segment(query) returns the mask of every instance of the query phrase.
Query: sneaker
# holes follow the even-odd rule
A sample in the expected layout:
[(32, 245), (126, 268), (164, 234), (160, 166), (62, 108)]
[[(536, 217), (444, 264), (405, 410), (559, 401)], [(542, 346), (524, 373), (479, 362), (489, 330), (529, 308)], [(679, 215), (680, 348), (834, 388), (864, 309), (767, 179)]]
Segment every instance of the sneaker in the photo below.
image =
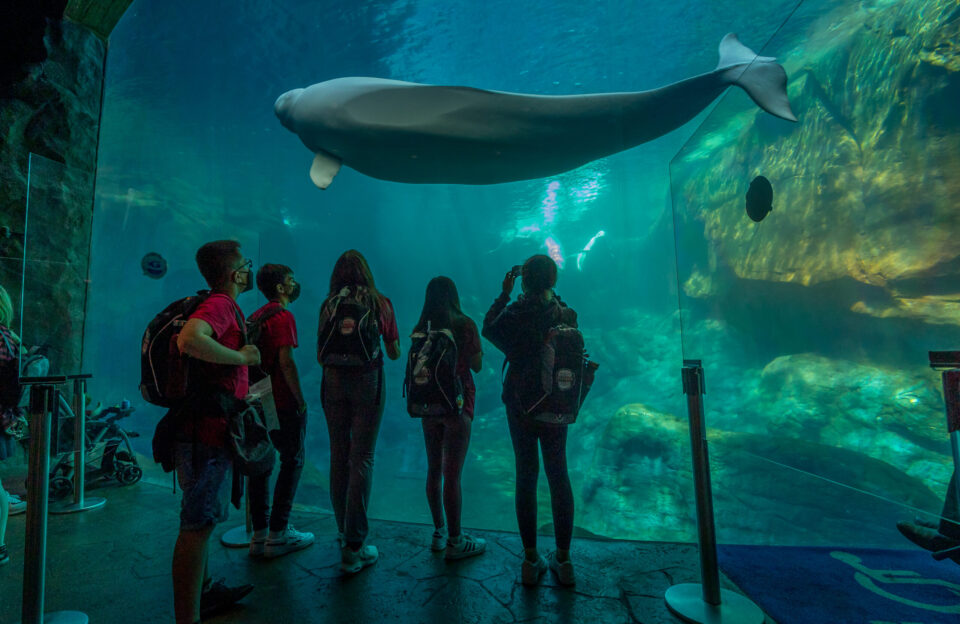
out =
[(529, 586), (537, 585), (541, 576), (546, 572), (548, 565), (546, 561), (542, 556), (538, 555), (537, 562), (531, 562), (524, 556), (521, 568), (521, 580), (524, 585)]
[(575, 585), (575, 577), (573, 563), (569, 560), (562, 562), (558, 561), (555, 550), (549, 556), (549, 567), (555, 574), (559, 583), (565, 586), (571, 586)]
[(249, 594), (255, 587), (249, 584), (233, 587), (226, 586), (223, 580), (218, 580), (210, 585), (206, 590), (202, 592), (200, 600), (200, 614), (202, 621), (225, 610)]
[(378, 560), (379, 554), (377, 548), (371, 545), (365, 545), (358, 551), (353, 551), (350, 547), (345, 547), (341, 549), (342, 558), (340, 567), (341, 571), (347, 574), (354, 574), (360, 571), (365, 567), (372, 565)]
[(0, 547), (0, 566), (7, 564), (10, 560), (6, 545)]
[(485, 540), (480, 538), (475, 538), (465, 532), (455, 541), (452, 539), (447, 542), (445, 557), (448, 560), (454, 560), (461, 559), (482, 554), (485, 550), (486, 544)]
[(432, 535), (431, 548), (432, 551), (437, 552), (445, 550), (447, 546), (447, 540), (448, 538), (446, 528), (439, 528), (434, 531)]
[(265, 529), (259, 531), (255, 531), (250, 540), (248, 555), (251, 557), (262, 557), (264, 554), (265, 543), (269, 532)]
[(897, 527), (901, 534), (915, 544), (926, 550), (934, 552), (945, 550), (960, 545), (960, 541), (954, 540), (941, 534), (937, 530), (905, 521), (897, 522)]
[(9, 515), (12, 516), (26, 512), (27, 502), (17, 495), (10, 494), (8, 495), (9, 501)]
[(283, 533), (275, 537), (268, 537), (266, 540), (263, 555), (267, 558), (272, 558), (307, 548), (315, 542), (315, 538), (312, 533), (297, 531), (293, 526), (288, 524)]

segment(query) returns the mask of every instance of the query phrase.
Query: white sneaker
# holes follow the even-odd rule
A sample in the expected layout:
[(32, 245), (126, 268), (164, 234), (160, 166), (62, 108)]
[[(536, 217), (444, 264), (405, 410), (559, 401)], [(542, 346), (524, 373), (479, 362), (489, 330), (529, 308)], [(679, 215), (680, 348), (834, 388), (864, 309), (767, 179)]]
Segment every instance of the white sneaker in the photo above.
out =
[(445, 527), (434, 530), (432, 535), (431, 548), (432, 551), (437, 552), (442, 551), (446, 549), (448, 536), (447, 535), (447, 531)]
[(556, 574), (558, 582), (562, 585), (569, 586), (575, 585), (575, 577), (573, 563), (569, 560), (562, 562), (558, 561), (556, 555), (555, 551), (549, 555), (549, 568)]
[(268, 531), (265, 529), (259, 531), (255, 531), (251, 537), (249, 546), (248, 555), (251, 557), (261, 557), (264, 555), (265, 543), (268, 536)]
[(309, 547), (316, 541), (313, 533), (297, 531), (293, 526), (288, 524), (285, 530), (278, 536), (274, 536), (273, 531), (267, 538), (264, 547), (263, 556), (267, 558), (273, 558)]
[(345, 547), (341, 549), (342, 558), (340, 567), (341, 571), (347, 574), (353, 574), (359, 572), (365, 567), (372, 565), (378, 560), (379, 556), (377, 548), (371, 545), (365, 545), (358, 551), (353, 551), (350, 547)]
[(9, 501), (9, 515), (11, 516), (20, 514), (26, 512), (27, 502), (17, 495), (10, 494), (8, 495)]
[(531, 562), (524, 556), (521, 568), (521, 580), (524, 585), (531, 586), (538, 584), (541, 576), (546, 572), (548, 565), (546, 560), (542, 556), (538, 555), (537, 562)]
[(464, 532), (456, 541), (452, 539), (448, 541), (446, 548), (445, 559), (450, 560), (454, 560), (461, 559), (482, 554), (485, 550), (486, 544), (485, 540), (481, 538), (476, 538)]

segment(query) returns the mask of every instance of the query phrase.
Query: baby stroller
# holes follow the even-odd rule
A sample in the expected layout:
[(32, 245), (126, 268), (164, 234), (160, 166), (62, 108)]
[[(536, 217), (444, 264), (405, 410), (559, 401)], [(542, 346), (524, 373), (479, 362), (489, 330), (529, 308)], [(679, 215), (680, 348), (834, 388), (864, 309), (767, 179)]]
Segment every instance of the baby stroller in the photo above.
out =
[[(123, 485), (131, 485), (139, 481), (143, 476), (129, 439), (138, 436), (137, 432), (125, 431), (116, 422), (129, 416), (135, 411), (125, 400), (121, 405), (89, 410), (85, 423), (85, 478), (87, 483), (100, 480), (114, 480)], [(60, 414), (57, 429), (56, 453), (51, 459), (52, 467), (50, 471), (50, 498), (57, 499), (73, 494), (74, 462), (74, 413), (68, 402), (61, 395), (60, 402)]]

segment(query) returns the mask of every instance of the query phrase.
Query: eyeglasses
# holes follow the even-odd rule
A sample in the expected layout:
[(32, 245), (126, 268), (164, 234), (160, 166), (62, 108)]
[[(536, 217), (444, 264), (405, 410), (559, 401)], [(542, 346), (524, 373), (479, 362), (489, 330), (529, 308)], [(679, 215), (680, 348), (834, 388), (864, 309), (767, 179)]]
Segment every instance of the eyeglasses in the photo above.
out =
[(233, 270), (233, 272), (241, 272), (239, 271), (251, 272), (253, 264), (252, 260), (248, 259), (245, 263)]

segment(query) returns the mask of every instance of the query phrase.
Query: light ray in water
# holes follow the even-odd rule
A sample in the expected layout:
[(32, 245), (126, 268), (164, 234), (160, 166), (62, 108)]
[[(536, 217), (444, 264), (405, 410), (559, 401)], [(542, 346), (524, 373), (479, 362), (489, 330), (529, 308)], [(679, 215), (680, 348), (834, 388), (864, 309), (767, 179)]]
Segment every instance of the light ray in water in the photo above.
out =
[(553, 222), (555, 218), (557, 209), (557, 191), (561, 184), (557, 181), (551, 181), (548, 185), (546, 195), (542, 203), (541, 209), (544, 217), (544, 224), (549, 224)]

